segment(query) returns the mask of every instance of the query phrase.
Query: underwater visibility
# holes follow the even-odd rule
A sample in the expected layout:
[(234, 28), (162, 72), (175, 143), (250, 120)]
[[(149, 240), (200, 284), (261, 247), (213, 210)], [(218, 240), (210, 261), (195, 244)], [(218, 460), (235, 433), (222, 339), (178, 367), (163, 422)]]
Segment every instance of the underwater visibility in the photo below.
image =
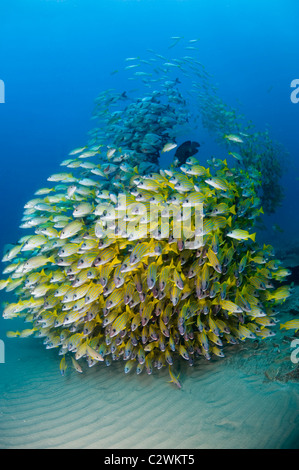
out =
[[(112, 85), (102, 87), (94, 102), (90, 129), (82, 142), (75, 141), (46, 181), (35, 180), (37, 189), (23, 207), (19, 225), (22, 235), (6, 243), (3, 251), (0, 284), (3, 320), (8, 326), (5, 339), (15, 354), (14, 367), (17, 372), (10, 389), (8, 373), (1, 389), (0, 408), (0, 447), (36, 447), (165, 448), (246, 447), (248, 434), (258, 437), (248, 441), (248, 447), (299, 447), (298, 432), (299, 328), (297, 247), (274, 245), (269, 237), (269, 221), (283, 206), (287, 189), (283, 179), (292, 155), (267, 124), (256, 123), (223, 93), (201, 57), (200, 38), (190, 30), (188, 35), (172, 35), (165, 46), (144, 49), (143, 54), (124, 57), (109, 74)], [(37, 432), (19, 430), (22, 442), (16, 440), (18, 418)], [(32, 361), (33, 382), (26, 385), (27, 373), (23, 361)], [(206, 138), (210, 139), (218, 150), (207, 155)], [(285, 232), (280, 225), (273, 223), (272, 230), (278, 237)], [(113, 77), (122, 76), (119, 87), (113, 87)], [(28, 343), (22, 360), (22, 342)], [(16, 398), (24, 394), (21, 408)], [(53, 390), (50, 383), (54, 374)]]

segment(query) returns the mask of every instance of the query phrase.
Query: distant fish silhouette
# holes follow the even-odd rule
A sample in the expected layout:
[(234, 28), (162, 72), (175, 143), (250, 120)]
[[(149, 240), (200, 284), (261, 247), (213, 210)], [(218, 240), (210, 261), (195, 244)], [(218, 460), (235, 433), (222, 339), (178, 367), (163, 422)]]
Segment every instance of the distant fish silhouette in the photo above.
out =
[(189, 157), (195, 155), (198, 151), (198, 147), (200, 147), (200, 144), (196, 142), (192, 142), (189, 140), (190, 141), (186, 141), (177, 148), (175, 155), (175, 159), (179, 159), (178, 160), (180, 164), (184, 164)]

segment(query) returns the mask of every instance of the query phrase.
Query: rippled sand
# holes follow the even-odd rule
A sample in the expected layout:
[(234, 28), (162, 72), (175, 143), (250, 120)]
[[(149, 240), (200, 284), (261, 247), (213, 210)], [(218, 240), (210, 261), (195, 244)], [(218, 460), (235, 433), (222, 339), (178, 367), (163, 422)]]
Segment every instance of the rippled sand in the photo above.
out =
[[(181, 370), (182, 390), (169, 383), (168, 369), (164, 368), (150, 376), (143, 372), (139, 377), (132, 371), (127, 376), (123, 372), (123, 363), (116, 363), (109, 367), (101, 364), (89, 369), (83, 361), (84, 374), (78, 374), (69, 367), (65, 378), (61, 376), (59, 370), (60, 358), (55, 350), (45, 350), (36, 339), (5, 339), (6, 353), (6, 363), (0, 365), (0, 448), (99, 448), (103, 449), (172, 448), (297, 448), (299, 441), (299, 384), (289, 381), (285, 383), (269, 380), (265, 374), (266, 369), (271, 379), (269, 363), (274, 345), (272, 338), (264, 349), (257, 350), (244, 344), (238, 353), (232, 347), (225, 358), (209, 362), (202, 360), (193, 369), (182, 359)], [(278, 358), (274, 364), (280, 363)]]

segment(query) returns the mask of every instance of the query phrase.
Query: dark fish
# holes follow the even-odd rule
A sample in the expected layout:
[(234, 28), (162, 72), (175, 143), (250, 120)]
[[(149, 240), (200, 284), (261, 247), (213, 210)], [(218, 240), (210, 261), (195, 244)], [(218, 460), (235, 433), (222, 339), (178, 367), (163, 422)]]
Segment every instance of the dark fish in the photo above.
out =
[(180, 164), (184, 164), (189, 157), (195, 155), (198, 151), (198, 147), (200, 147), (200, 144), (196, 142), (192, 142), (189, 140), (190, 141), (186, 141), (178, 147), (175, 153), (175, 159), (177, 158), (178, 159)]

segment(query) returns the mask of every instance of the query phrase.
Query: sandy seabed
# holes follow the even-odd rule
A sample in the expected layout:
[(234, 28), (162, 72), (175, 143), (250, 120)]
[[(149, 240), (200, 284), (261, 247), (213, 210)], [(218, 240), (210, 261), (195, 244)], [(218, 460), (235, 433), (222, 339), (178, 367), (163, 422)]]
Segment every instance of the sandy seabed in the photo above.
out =
[[(82, 360), (83, 374), (79, 374), (69, 366), (64, 377), (60, 376), (59, 365), (61, 357), (57, 355), (57, 350), (45, 350), (40, 341), (34, 338), (5, 338), (5, 365), (0, 363), (0, 448), (73, 448), (126, 449), (238, 449), (299, 448), (299, 381), (291, 379), (298, 367), (290, 362), (290, 346), (292, 333), (274, 328), (278, 335), (259, 344), (251, 340), (225, 349), (226, 357), (211, 360), (197, 359), (194, 368), (182, 359), (176, 366), (176, 370), (181, 373), (182, 390), (169, 382), (168, 368), (165, 367), (149, 376), (145, 371), (139, 375), (132, 371), (125, 376), (123, 360), (108, 367), (101, 363), (91, 368)], [(4, 329), (12, 329), (12, 322), (1, 321), (1, 338), (4, 338)], [(283, 308), (287, 312), (291, 305), (289, 301)], [(288, 321), (291, 315), (285, 314)]]

